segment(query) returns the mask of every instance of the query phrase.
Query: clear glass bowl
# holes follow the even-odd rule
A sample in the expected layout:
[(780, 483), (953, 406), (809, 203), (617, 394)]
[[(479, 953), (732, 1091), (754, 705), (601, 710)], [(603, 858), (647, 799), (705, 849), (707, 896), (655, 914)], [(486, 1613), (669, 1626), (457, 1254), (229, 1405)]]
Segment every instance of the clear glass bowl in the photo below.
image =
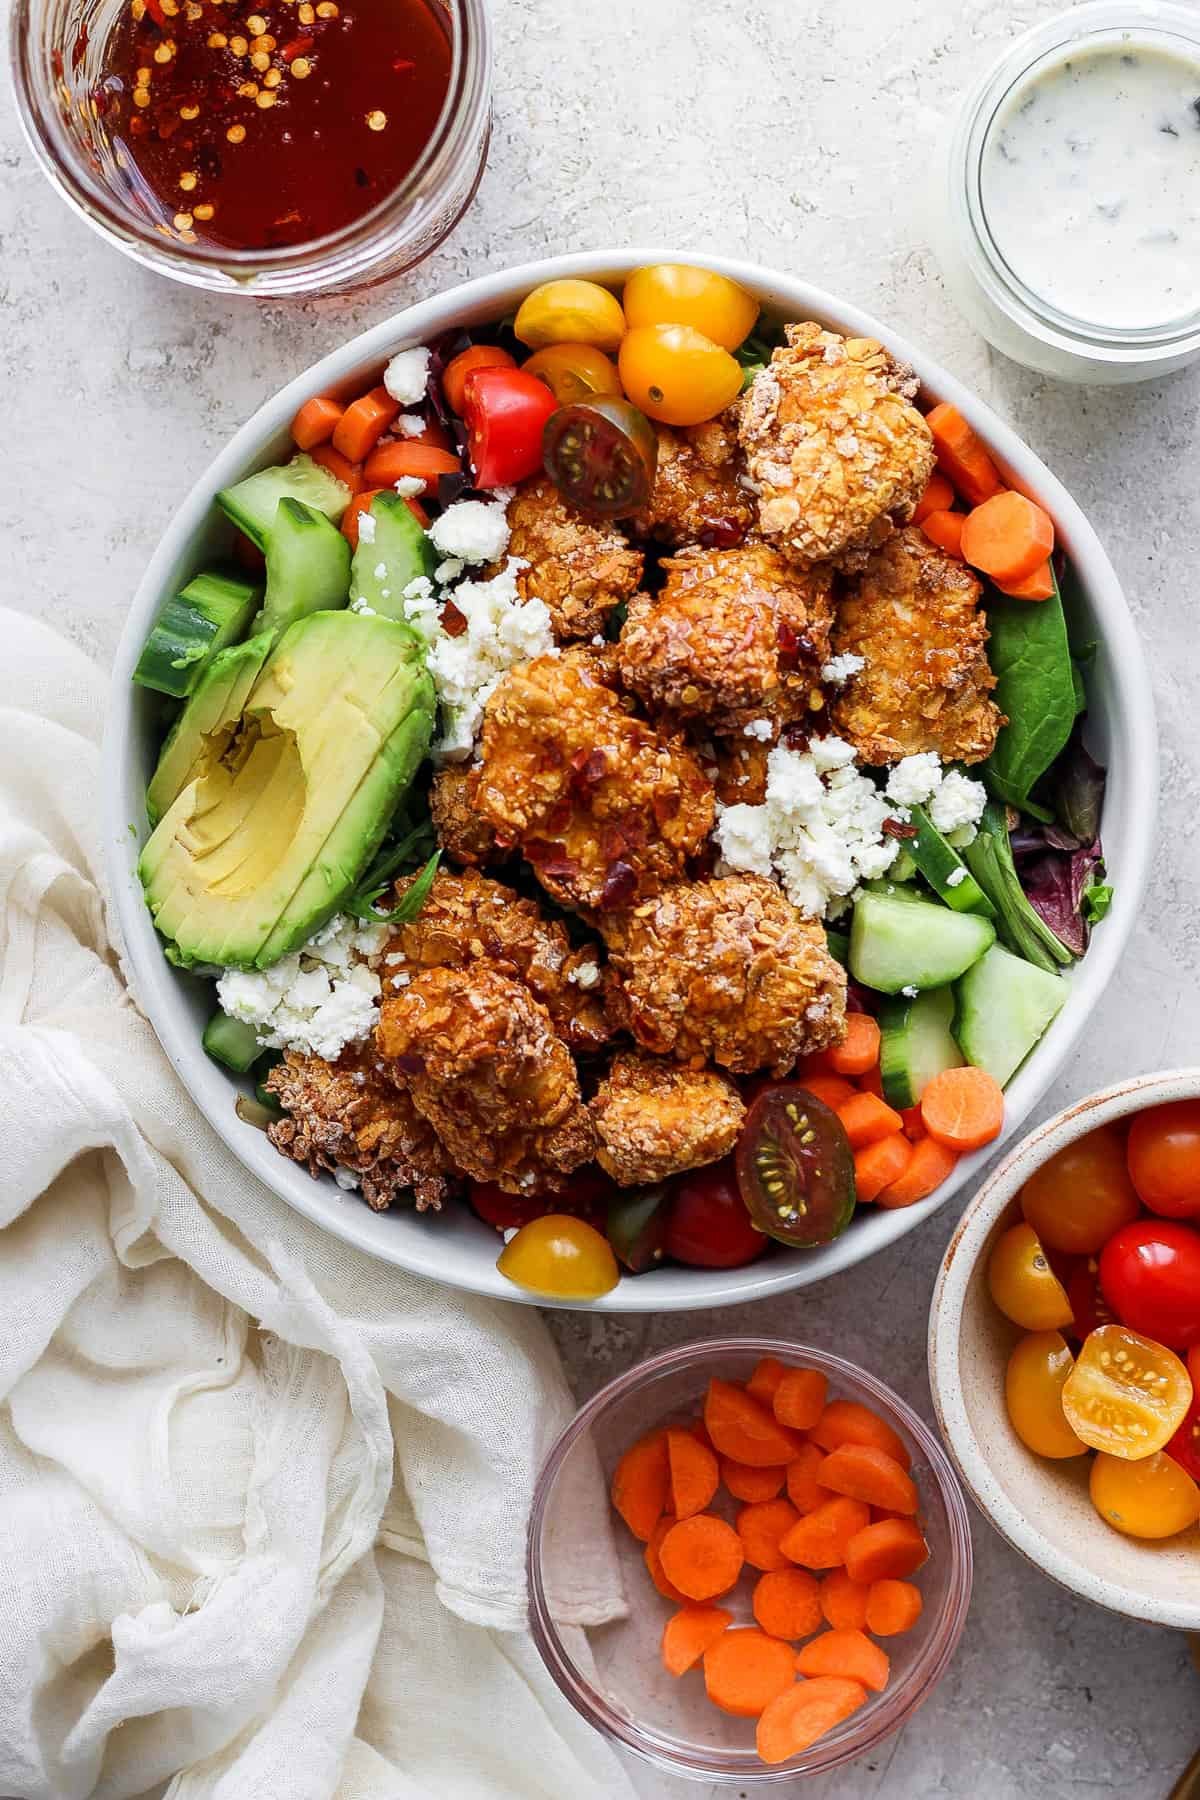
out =
[[(967, 1507), (952, 1468), (928, 1426), (883, 1383), (835, 1355), (783, 1340), (742, 1337), (709, 1340), (662, 1353), (612, 1381), (584, 1406), (554, 1444), (538, 1481), (529, 1526), (528, 1569), (531, 1633), (561, 1692), (593, 1727), (667, 1773), (747, 1788), (829, 1771), (875, 1747), (907, 1720), (932, 1691), (948, 1664), (963, 1629), (971, 1592), (972, 1560)], [(825, 1371), (832, 1396), (858, 1400), (882, 1414), (909, 1446), (931, 1556), (917, 1577), (925, 1607), (914, 1630), (885, 1642), (892, 1664), (889, 1685), (843, 1724), (786, 1764), (770, 1768), (754, 1752), (755, 1721), (725, 1716), (706, 1697), (702, 1674), (695, 1669), (676, 1680), (663, 1669), (659, 1652), (661, 1629), (674, 1608), (652, 1587), (640, 1545), (618, 1521), (615, 1537), (630, 1616), (588, 1633), (594, 1666), (582, 1667), (549, 1611), (547, 1588), (562, 1592), (580, 1524), (571, 1499), (599, 1462), (607, 1484), (619, 1458), (635, 1439), (657, 1425), (697, 1417), (710, 1376), (744, 1381), (760, 1358), (769, 1355)], [(753, 1623), (746, 1575), (730, 1597), (720, 1599), (740, 1624)], [(727, 1499), (713, 1507), (731, 1517), (738, 1504)]]
[(12, 72), (22, 126), (42, 169), (65, 200), (105, 240), (141, 264), (184, 284), (224, 293), (303, 298), (352, 290), (397, 276), (428, 256), (454, 227), (473, 198), (483, 172), (490, 134), (491, 36), (486, 0), (430, 0), (444, 12), (452, 49), (451, 83), (438, 123), (420, 159), (402, 184), (369, 212), (338, 231), (308, 243), (271, 250), (239, 251), (184, 242), (166, 229), (149, 200), (139, 200), (118, 172), (103, 122), (90, 101), (100, 60), (121, 0), (14, 0), (9, 27)]

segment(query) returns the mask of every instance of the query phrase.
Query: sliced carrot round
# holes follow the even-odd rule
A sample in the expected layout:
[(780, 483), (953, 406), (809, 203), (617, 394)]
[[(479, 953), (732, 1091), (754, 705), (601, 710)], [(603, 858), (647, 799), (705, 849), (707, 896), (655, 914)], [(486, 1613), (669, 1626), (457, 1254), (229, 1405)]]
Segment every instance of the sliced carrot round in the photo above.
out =
[(843, 1567), (832, 1569), (821, 1581), (819, 1591), (820, 1609), (826, 1621), (831, 1627), (843, 1629), (855, 1628), (862, 1629), (867, 1621), (867, 1611), (870, 1588), (852, 1580)]
[(922, 521), (919, 528), (931, 542), (951, 556), (961, 558), (962, 531), (966, 515), (952, 511), (930, 512)]
[(880, 1027), (871, 1015), (859, 1012), (847, 1014), (844, 1038), (840, 1044), (831, 1047), (828, 1053), (830, 1068), (837, 1074), (855, 1076), (865, 1074), (876, 1065), (879, 1059), (881, 1040)]
[(662, 1567), (660, 1553), (662, 1543), (668, 1531), (672, 1529), (676, 1522), (670, 1514), (664, 1514), (655, 1525), (643, 1551), (643, 1559), (648, 1572), (658, 1592), (677, 1606), (686, 1606), (690, 1599), (670, 1581)]
[(831, 1491), (901, 1515), (913, 1515), (918, 1509), (917, 1489), (909, 1474), (900, 1462), (878, 1447), (859, 1444), (843, 1444), (827, 1455), (818, 1472), (820, 1483)]
[(670, 1490), (675, 1518), (682, 1519), (705, 1510), (712, 1500), (719, 1484), (719, 1466), (715, 1454), (685, 1429), (668, 1429), (667, 1444)]
[(698, 1514), (675, 1524), (666, 1532), (659, 1546), (659, 1558), (666, 1578), (691, 1600), (707, 1600), (727, 1592), (736, 1583), (745, 1559), (741, 1538), (732, 1526), (710, 1514)]
[(695, 1665), (732, 1622), (733, 1615), (722, 1608), (686, 1606), (671, 1616), (664, 1627), (661, 1645), (662, 1661), (669, 1673), (678, 1677)]
[(786, 1372), (787, 1366), (779, 1359), (772, 1356), (760, 1358), (746, 1384), (747, 1392), (771, 1410), (775, 1390)]
[(785, 1467), (779, 1466), (756, 1468), (722, 1457), (720, 1464), (721, 1481), (733, 1498), (747, 1503), (767, 1501), (776, 1497), (782, 1492), (785, 1481)]
[(442, 475), (460, 473), (462, 465), (459, 458), (449, 451), (413, 440), (380, 443), (365, 460), (364, 477), (369, 485), (380, 487), (394, 486), (400, 479), (419, 479), (424, 483), (423, 492), (427, 497), (437, 498), (439, 480)]
[(705, 1399), (704, 1421), (714, 1447), (720, 1454), (755, 1467), (787, 1464), (797, 1452), (801, 1439), (776, 1422), (772, 1413), (750, 1394), (731, 1383), (712, 1377)]
[(860, 1628), (832, 1629), (813, 1638), (801, 1648), (797, 1658), (798, 1671), (805, 1676), (834, 1676), (857, 1681), (870, 1690), (881, 1693), (886, 1686), (890, 1671), (890, 1660), (886, 1652), (869, 1638)]
[(873, 1583), (867, 1591), (866, 1626), (875, 1636), (885, 1637), (899, 1635), (912, 1628), (921, 1615), (923, 1604), (920, 1590), (911, 1583), (893, 1578), (885, 1578)]
[(812, 1442), (829, 1453), (845, 1443), (856, 1443), (872, 1445), (885, 1451), (907, 1469), (911, 1466), (911, 1455), (903, 1440), (887, 1421), (862, 1403), (849, 1399), (839, 1398), (830, 1402), (810, 1434)]
[(789, 1644), (769, 1636), (754, 1626), (724, 1632), (704, 1655), (704, 1671), (706, 1690), (710, 1700), (723, 1711), (738, 1717), (758, 1717), (773, 1697), (794, 1683), (796, 1671), (796, 1654)]
[(922, 1117), (929, 1135), (951, 1149), (962, 1152), (979, 1149), (996, 1138), (1002, 1129), (1004, 1117), (1003, 1089), (987, 1071), (968, 1065), (942, 1070), (931, 1079), (920, 1097)]
[(807, 1568), (821, 1570), (835, 1567), (845, 1563), (848, 1543), (870, 1525), (870, 1510), (865, 1503), (844, 1496), (834, 1496), (800, 1519), (780, 1540), (779, 1547), (784, 1557)]
[(886, 1578), (903, 1579), (921, 1567), (928, 1558), (928, 1547), (918, 1527), (909, 1519), (888, 1519), (867, 1525), (846, 1544), (845, 1567), (853, 1579), (868, 1585)]
[(621, 1457), (614, 1472), (611, 1485), (612, 1504), (634, 1536), (643, 1542), (647, 1542), (666, 1507), (669, 1488), (669, 1474), (666, 1430), (659, 1428), (638, 1439)]
[(822, 1585), (807, 1569), (785, 1568), (762, 1574), (753, 1590), (752, 1606), (757, 1623), (770, 1636), (787, 1640), (806, 1638), (819, 1629), (822, 1615), (821, 1598)]
[(955, 497), (953, 488), (948, 478), (936, 469), (931, 476), (924, 492), (912, 516), (912, 523), (921, 523), (930, 512), (950, 510), (954, 504)]
[(294, 442), (301, 451), (309, 451), (330, 439), (344, 409), (338, 402), (323, 396), (316, 396), (305, 402), (294, 416), (291, 426), (291, 434)]
[[(876, 1204), (886, 1209), (899, 1209), (916, 1203), (934, 1193), (953, 1172), (958, 1163), (958, 1153), (930, 1136), (921, 1135), (915, 1143), (908, 1164), (900, 1176), (876, 1196)], [(905, 1129), (908, 1136), (910, 1120), (905, 1114)], [(920, 1117), (919, 1108), (911, 1110)]]
[(828, 1490), (822, 1488), (817, 1478), (817, 1471), (823, 1459), (823, 1451), (817, 1444), (809, 1442), (802, 1445), (795, 1458), (786, 1467), (786, 1481), (788, 1496), (800, 1514), (806, 1514), (831, 1497)]
[(756, 1746), (760, 1758), (769, 1765), (780, 1764), (799, 1754), (847, 1718), (867, 1700), (867, 1691), (859, 1682), (833, 1677), (818, 1677), (794, 1684), (769, 1701), (759, 1720), (756, 1732)]
[(820, 1417), (826, 1403), (828, 1388), (828, 1378), (816, 1369), (797, 1368), (788, 1371), (776, 1391), (774, 1399), (774, 1412), (777, 1420), (787, 1427), (803, 1431), (815, 1424)]
[(779, 1498), (744, 1506), (737, 1515), (736, 1527), (743, 1546), (746, 1561), (754, 1568), (764, 1571), (782, 1570), (788, 1566), (789, 1560), (780, 1550), (780, 1541), (797, 1522), (800, 1516), (789, 1499)]

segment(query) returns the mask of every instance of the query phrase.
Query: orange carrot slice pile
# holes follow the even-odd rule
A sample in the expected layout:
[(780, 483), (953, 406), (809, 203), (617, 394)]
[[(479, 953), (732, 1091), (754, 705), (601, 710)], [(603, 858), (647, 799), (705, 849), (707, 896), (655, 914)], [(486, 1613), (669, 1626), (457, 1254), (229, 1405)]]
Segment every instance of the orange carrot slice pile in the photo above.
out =
[(699, 1514), (674, 1524), (665, 1534), (659, 1546), (659, 1559), (666, 1578), (685, 1596), (694, 1600), (707, 1600), (726, 1593), (736, 1583), (745, 1559), (742, 1541), (737, 1531), (726, 1522), (710, 1514)]
[(757, 1717), (777, 1694), (794, 1684), (796, 1672), (796, 1654), (789, 1644), (768, 1635), (754, 1626), (724, 1632), (704, 1655), (704, 1676), (708, 1697), (723, 1711), (739, 1717)]

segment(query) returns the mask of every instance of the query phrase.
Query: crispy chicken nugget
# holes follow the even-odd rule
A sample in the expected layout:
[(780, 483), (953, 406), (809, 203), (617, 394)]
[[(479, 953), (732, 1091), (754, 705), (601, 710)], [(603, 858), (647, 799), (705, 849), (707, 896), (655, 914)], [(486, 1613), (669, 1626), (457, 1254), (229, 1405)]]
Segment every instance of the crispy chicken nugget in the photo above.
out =
[(283, 1154), (307, 1167), (312, 1175), (342, 1167), (359, 1174), (362, 1197), (373, 1210), (384, 1211), (411, 1188), (418, 1211), (439, 1210), (454, 1170), (452, 1162), (433, 1130), (408, 1097), (380, 1072), (374, 1043), (348, 1047), (335, 1064), (289, 1050), (264, 1083), (288, 1116), (269, 1125), (268, 1138)]
[(577, 646), (557, 656), (544, 656), (514, 668), (503, 677), (486, 705), (479, 767), (471, 775), (472, 797), (503, 843), (517, 844), (552, 897), (569, 907), (603, 913), (682, 875), (689, 859), (703, 849), (715, 815), (712, 789), (695, 755), (680, 736), (664, 734), (629, 712), (633, 702), (607, 685), (607, 659)]
[(826, 1047), (844, 1035), (846, 973), (829, 954), (821, 922), (800, 915), (771, 879), (756, 875), (735, 875), (673, 886), (601, 924), (618, 984), (610, 1004), (616, 1020), (645, 1048), (698, 1068), (710, 1059), (738, 1075), (765, 1069), (779, 1076), (788, 1072), (800, 1054)]
[(741, 402), (739, 433), (756, 493), (759, 531), (803, 566), (833, 558), (849, 568), (911, 517), (934, 467), (934, 448), (929, 426), (911, 402), (919, 387), (915, 376), (872, 339), (843, 338), (810, 322), (786, 327), (787, 347), (776, 350)]
[(556, 1192), (566, 1174), (595, 1157), (596, 1134), (582, 1099), (575, 1065), (567, 1048), (555, 1033), (550, 1015), (521, 982), (488, 967), (457, 969), (442, 966), (428, 969), (402, 991), (384, 998), (376, 1036), (388, 1075), (404, 1090), (447, 1148), (458, 1167), (475, 1180), (495, 1182), (507, 1192)]
[(754, 523), (752, 498), (739, 482), (742, 465), (737, 436), (735, 407), (699, 426), (678, 429), (657, 423), (658, 457), (655, 481), (648, 507), (630, 522), (636, 533), (676, 547), (692, 545), (729, 546), (741, 542)]
[(714, 738), (709, 747), (711, 762), (705, 757), (706, 772), (711, 773), (716, 799), (724, 806), (743, 804), (756, 806), (764, 804), (766, 800), (770, 743), (742, 736)]
[(511, 854), (499, 848), (492, 828), (473, 806), (468, 788), (469, 768), (464, 764), (446, 764), (435, 772), (429, 794), (430, 815), (439, 841), (448, 856), (461, 865), (478, 867), (502, 862)]
[(631, 602), (616, 654), (622, 682), (653, 708), (662, 708), (686, 721), (704, 721), (713, 732), (774, 738), (782, 724), (809, 713), (812, 696), (821, 704), (820, 667), (827, 657), (832, 610), (832, 575), (828, 566), (802, 571), (789, 565), (777, 550), (758, 542), (728, 549), (688, 551), (663, 561), (667, 582), (658, 595), (638, 594)]
[[(436, 877), (420, 913), (412, 920), (398, 925), (384, 952), (382, 972), (384, 992), (397, 991), (428, 967), (493, 968), (519, 981), (548, 1009), (556, 1034), (576, 1051), (595, 1051), (612, 1035), (604, 1007), (603, 951), (596, 942), (573, 949), (563, 923), (546, 917), (536, 902), (470, 869), (457, 874), (442, 870)], [(396, 882), (397, 901), (411, 888), (412, 877)]]
[(734, 1147), (746, 1109), (737, 1089), (727, 1077), (712, 1069), (691, 1070), (673, 1062), (632, 1051), (619, 1052), (588, 1107), (600, 1139), (597, 1161), (620, 1186), (653, 1185), (681, 1172), (719, 1160)]
[(641, 583), (644, 555), (613, 525), (589, 518), (566, 501), (548, 477), (540, 473), (521, 485), (506, 511), (510, 531), (509, 556), (525, 560), (529, 566), (518, 571), (515, 581), (522, 600), (539, 597), (549, 609), (554, 637), (559, 644), (603, 633), (610, 609), (631, 597)]
[(917, 753), (933, 751), (944, 761), (978, 762), (989, 755), (1005, 719), (989, 696), (996, 683), (984, 652), (989, 633), (980, 604), (981, 584), (963, 563), (936, 548), (918, 527), (908, 527), (873, 554), (861, 576), (839, 606), (834, 629), (834, 650), (864, 657), (865, 666), (850, 678), (833, 705), (834, 727), (868, 764), (885, 765)]

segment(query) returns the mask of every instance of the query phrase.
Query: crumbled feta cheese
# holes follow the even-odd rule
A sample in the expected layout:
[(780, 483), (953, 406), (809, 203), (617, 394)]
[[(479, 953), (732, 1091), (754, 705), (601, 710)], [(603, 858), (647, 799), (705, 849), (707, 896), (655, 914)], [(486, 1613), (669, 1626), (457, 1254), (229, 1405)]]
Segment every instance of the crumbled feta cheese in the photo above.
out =
[(941, 764), (934, 751), (907, 756), (896, 764), (888, 777), (886, 795), (902, 807), (926, 803), (938, 788), (942, 778)]
[(591, 640), (592, 647), (601, 649), (605, 647), (607, 641), (603, 634), (595, 634)]
[(433, 585), (427, 577), (421, 576), (413, 579), (403, 590), (402, 601), (405, 620), (429, 643), (433, 642), (439, 631), (439, 608), (433, 592)]
[(865, 658), (853, 653), (845, 652), (833, 657), (821, 667), (821, 678), (831, 686), (843, 686), (853, 675), (865, 668)]
[(337, 1165), (334, 1170), (334, 1178), (337, 1186), (344, 1191), (352, 1191), (357, 1189), (361, 1183), (358, 1174), (342, 1165)]
[(393, 484), (393, 488), (397, 495), (403, 499), (414, 498), (424, 493), (426, 484), (423, 479), (415, 476), (400, 476)]
[(363, 596), (358, 596), (350, 603), (349, 610), (363, 616), (378, 616), (375, 609), (368, 604)]
[(954, 868), (946, 878), (945, 885), (950, 888), (954, 888), (960, 884), (966, 879), (968, 872), (965, 867)]
[(377, 521), (369, 510), (362, 510), (358, 516), (358, 537), (360, 543), (371, 544), (375, 542)]
[(424, 399), (427, 390), (430, 351), (422, 345), (399, 352), (390, 360), (384, 372), (383, 383), (390, 397), (403, 406), (413, 405)]
[(930, 803), (930, 818), (940, 832), (952, 832), (962, 827), (976, 825), (982, 816), (986, 803), (986, 791), (982, 784), (972, 780), (957, 770), (951, 769), (945, 773)]
[(293, 1049), (334, 1061), (348, 1043), (368, 1038), (376, 1023), (381, 984), (368, 959), (379, 957), (389, 934), (386, 926), (374, 926), (337, 914), (296, 952), (263, 971), (226, 970), (217, 982), (218, 997), (225, 1014), (257, 1027), (258, 1042), (265, 1048)]
[(465, 562), (480, 564), (499, 561), (506, 551), (510, 535), (504, 507), (477, 500), (461, 500), (451, 505), (435, 520), (428, 533), (430, 540), (443, 557), (460, 559)]
[(916, 997), (919, 991), (915, 984), (906, 984), (899, 990), (904, 997), (912, 998)]
[(391, 978), (391, 984), (394, 989), (400, 990), (410, 984), (411, 980), (411, 976), (406, 973), (401, 973), (396, 975)]
[(403, 437), (410, 439), (419, 438), (424, 432), (426, 428), (425, 420), (419, 414), (409, 413), (401, 413), (394, 422), (393, 430)]
[(568, 980), (586, 990), (596, 985), (600, 979), (600, 969), (595, 962), (588, 961), (580, 965), (568, 975)]
[(770, 719), (766, 718), (759, 718), (749, 721), (743, 728), (743, 734), (760, 742), (771, 742), (775, 734), (775, 729)]
[(382, 561), (375, 566), (374, 573), (374, 577), (379, 580), (383, 580), (387, 574), (387, 565)]
[(812, 740), (808, 748), (814, 765), (818, 773), (850, 766), (855, 761), (855, 752), (852, 745), (836, 737)]
[(436, 568), (434, 572), (434, 578), (436, 582), (443, 585), (457, 580), (463, 572), (465, 565), (463, 559), (456, 557), (450, 557), (442, 561)]
[(461, 761), (469, 755), (482, 722), (484, 708), (502, 675), (512, 666), (555, 650), (549, 610), (539, 598), (522, 602), (516, 584), (517, 566), (511, 560), (499, 574), (487, 581), (464, 581), (453, 592), (454, 605), (467, 626), (454, 638), (439, 631), (430, 648), (428, 663), (442, 709), (443, 734), (433, 747), (434, 757), (442, 761)]
[(503, 1229), (502, 1236), (503, 1241), (507, 1246), (518, 1234), (518, 1228), (514, 1226)]

